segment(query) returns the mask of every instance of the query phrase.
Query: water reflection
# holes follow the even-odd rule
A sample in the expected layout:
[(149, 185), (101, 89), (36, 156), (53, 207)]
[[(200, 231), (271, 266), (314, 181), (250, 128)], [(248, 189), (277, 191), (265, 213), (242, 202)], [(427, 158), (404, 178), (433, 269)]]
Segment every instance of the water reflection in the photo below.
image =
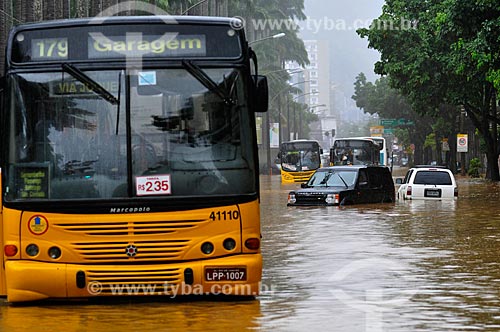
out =
[(0, 331), (18, 332), (25, 331), (137, 331), (205, 331), (210, 330), (217, 331), (240, 330), (257, 328), (260, 315), (260, 304), (258, 300), (248, 301), (211, 301), (194, 299), (189, 301), (166, 301), (162, 302), (140, 301), (135, 300), (96, 304), (78, 304), (23, 306), (2, 306)]
[(0, 331), (53, 330), (82, 331), (132, 330), (151, 331), (224, 331), (228, 330), (299, 331), (323, 330), (334, 331), (500, 331), (500, 217), (497, 206), (500, 198), (500, 185), (481, 181), (459, 180), (459, 199), (450, 201), (414, 201), (380, 205), (365, 205), (345, 207), (286, 207), (286, 194), (298, 185), (282, 185), (277, 176), (261, 178), (262, 195), (263, 243), (264, 266), (262, 294), (254, 301), (216, 301), (212, 300), (123, 302), (94, 305), (39, 305), (27, 307), (0, 306)]

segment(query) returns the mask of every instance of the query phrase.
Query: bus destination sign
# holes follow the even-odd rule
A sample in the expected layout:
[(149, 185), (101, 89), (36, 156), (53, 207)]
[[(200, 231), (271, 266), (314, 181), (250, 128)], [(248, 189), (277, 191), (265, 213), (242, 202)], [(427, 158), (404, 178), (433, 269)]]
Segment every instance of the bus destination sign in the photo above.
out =
[(21, 30), (14, 34), (12, 48), (8, 57), (14, 64), (33, 63), (114, 60), (120, 61), (139, 58), (152, 59), (185, 58), (193, 57), (204, 58), (238, 58), (242, 55), (240, 39), (240, 35), (230, 28), (222, 26), (188, 26), (146, 25), (132, 26), (82, 26), (63, 29), (43, 29)]
[(189, 56), (206, 56), (206, 44), (204, 35), (181, 35), (173, 33), (168, 33), (162, 36), (144, 36), (141, 34), (132, 33), (116, 38), (111, 38), (99, 33), (92, 33), (88, 38), (88, 59), (113, 58), (130, 57), (134, 58), (143, 57), (166, 57)]
[[(109, 38), (101, 34), (91, 34), (88, 38), (87, 59), (117, 59), (121, 58), (158, 57), (197, 56), (206, 56), (206, 47), (205, 36), (201, 35), (186, 35), (166, 34), (163, 36), (145, 36), (134, 34), (119, 37)], [(68, 38), (47, 38), (45, 39), (33, 39), (31, 45), (32, 52), (31, 59), (35, 61), (64, 60), (68, 59)]]

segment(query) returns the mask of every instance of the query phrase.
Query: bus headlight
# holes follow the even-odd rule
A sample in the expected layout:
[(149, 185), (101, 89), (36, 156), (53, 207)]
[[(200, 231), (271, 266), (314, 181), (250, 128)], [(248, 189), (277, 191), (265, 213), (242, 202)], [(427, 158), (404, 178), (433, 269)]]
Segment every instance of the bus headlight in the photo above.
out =
[(205, 254), (207, 255), (211, 254), (214, 250), (214, 245), (212, 243), (208, 242), (204, 242), (201, 247), (201, 251)]
[(26, 247), (26, 251), (27, 255), (31, 256), (33, 257), (38, 255), (39, 251), (39, 247), (35, 244), (30, 244)]
[(223, 241), (223, 246), (225, 249), (229, 251), (233, 250), (236, 246), (236, 242), (235, 240), (231, 238), (228, 238)]
[(49, 248), (48, 255), (49, 253), (49, 257), (51, 257), (53, 259), (58, 259), (61, 255), (61, 249), (57, 247), (54, 246), (54, 247)]
[(288, 203), (291, 204), (295, 204), (296, 202), (295, 194), (293, 193), (289, 193), (288, 198)]

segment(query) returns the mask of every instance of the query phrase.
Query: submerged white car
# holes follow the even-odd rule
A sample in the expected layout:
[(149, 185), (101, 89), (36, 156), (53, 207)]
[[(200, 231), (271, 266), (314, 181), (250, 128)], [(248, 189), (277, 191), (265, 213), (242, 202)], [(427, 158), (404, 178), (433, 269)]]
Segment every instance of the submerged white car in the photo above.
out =
[(458, 197), (458, 189), (455, 178), (451, 170), (443, 167), (433, 166), (417, 166), (409, 169), (404, 179), (396, 179), (396, 183), (401, 185), (400, 186), (397, 193), (397, 198), (406, 200), (421, 199), (439, 200), (440, 199), (452, 199)]

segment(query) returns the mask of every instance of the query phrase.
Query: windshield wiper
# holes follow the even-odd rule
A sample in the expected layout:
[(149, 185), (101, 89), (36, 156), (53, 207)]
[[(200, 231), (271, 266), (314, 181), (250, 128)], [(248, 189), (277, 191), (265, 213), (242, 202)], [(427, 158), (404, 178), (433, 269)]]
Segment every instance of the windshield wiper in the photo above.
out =
[(322, 185), (324, 184), (326, 188), (327, 186), (328, 188), (328, 184), (327, 183), (330, 178), (334, 173), (331, 173), (331, 172), (327, 174), (319, 184)]
[(68, 73), (79, 81), (85, 84), (91, 90), (100, 96), (107, 101), (114, 105), (118, 105), (119, 101), (116, 97), (109, 92), (97, 82), (91, 78), (82, 71), (76, 67), (70, 64), (64, 63), (63, 62), (62, 67), (64, 71)]
[(344, 184), (347, 189), (349, 187), (345, 180), (344, 180), (340, 174), (337, 174), (337, 175), (341, 180)]
[(235, 103), (228, 92), (223, 89), (214, 81), (198, 66), (191, 61), (187, 60), (183, 60), (182, 63), (183, 67), (196, 79), (204, 86), (208, 89), (213, 92), (217, 95), (228, 105), (235, 105)]

